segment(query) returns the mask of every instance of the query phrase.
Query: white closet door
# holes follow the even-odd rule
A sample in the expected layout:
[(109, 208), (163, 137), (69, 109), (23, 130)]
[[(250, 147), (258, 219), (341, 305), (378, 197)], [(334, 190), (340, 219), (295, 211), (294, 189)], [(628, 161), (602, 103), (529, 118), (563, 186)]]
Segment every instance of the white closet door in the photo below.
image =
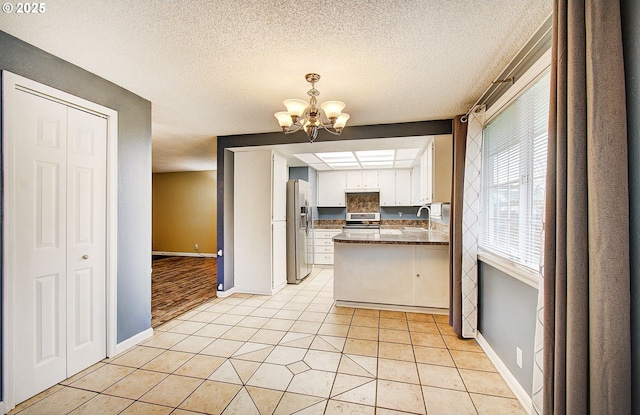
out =
[(105, 119), (74, 108), (68, 108), (67, 194), (67, 377), (77, 373), (106, 356), (106, 277), (105, 273), (106, 225), (106, 140), (107, 124)]
[(14, 179), (16, 223), (14, 273), (16, 318), (15, 359), (15, 402), (21, 402), (106, 357), (106, 276), (105, 272), (106, 244), (106, 143), (107, 126), (105, 119), (23, 91), (18, 91), (15, 112), (15, 175)]
[(4, 339), (15, 342), (16, 362), (15, 402), (20, 402), (34, 395), (66, 378), (66, 214), (65, 203), (66, 186), (67, 106), (23, 92), (18, 92), (15, 113), (15, 190), (14, 211), (16, 216), (15, 253), (15, 325), (16, 339)]

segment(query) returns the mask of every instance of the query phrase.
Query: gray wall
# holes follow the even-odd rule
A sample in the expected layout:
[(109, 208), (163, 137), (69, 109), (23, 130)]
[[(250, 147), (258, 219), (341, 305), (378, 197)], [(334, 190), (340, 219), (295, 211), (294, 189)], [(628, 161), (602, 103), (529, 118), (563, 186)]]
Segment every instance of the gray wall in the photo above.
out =
[(636, 0), (621, 0), (621, 14), (623, 21), (623, 34), (626, 82), (629, 163), (630, 193), (630, 222), (631, 296), (632, 386), (632, 413), (640, 413), (640, 24), (640, 3)]
[[(478, 309), (478, 330), (514, 376), (527, 393), (531, 396), (533, 367), (535, 324), (538, 290), (522, 282), (487, 264), (479, 261), (478, 280), (479, 286)], [(522, 348), (523, 360), (523, 369), (519, 368), (516, 363), (516, 347)]]
[(145, 330), (150, 328), (151, 288), (151, 103), (140, 97), (108, 81), (0, 31), (0, 69), (6, 70), (118, 111), (118, 259), (117, 282), (117, 341), (121, 342)]

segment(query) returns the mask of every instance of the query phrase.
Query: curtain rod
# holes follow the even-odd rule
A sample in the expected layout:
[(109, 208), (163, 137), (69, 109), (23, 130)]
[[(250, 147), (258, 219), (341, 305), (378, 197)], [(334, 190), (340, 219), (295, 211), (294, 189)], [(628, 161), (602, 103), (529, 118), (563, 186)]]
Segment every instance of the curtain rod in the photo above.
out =
[(543, 24), (540, 26), (534, 34), (487, 89), (473, 105), (466, 114), (461, 117), (461, 122), (467, 122), (468, 118), (472, 111), (476, 113), (492, 104), (510, 88), (520, 76), (526, 72), (551, 46), (552, 38), (552, 30), (553, 14), (550, 14)]

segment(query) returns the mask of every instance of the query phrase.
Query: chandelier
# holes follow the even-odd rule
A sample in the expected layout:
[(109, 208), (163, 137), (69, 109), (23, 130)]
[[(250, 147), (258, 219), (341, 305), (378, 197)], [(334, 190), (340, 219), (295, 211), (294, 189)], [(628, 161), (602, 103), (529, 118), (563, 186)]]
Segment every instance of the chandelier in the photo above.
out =
[[(306, 93), (311, 97), (308, 104), (306, 101), (297, 99), (290, 99), (283, 101), (287, 111), (278, 112), (274, 114), (283, 130), (286, 135), (304, 129), (309, 138), (310, 142), (316, 141), (319, 129), (324, 129), (334, 135), (340, 135), (350, 115), (342, 112), (346, 104), (340, 101), (327, 101), (320, 104), (320, 108), (317, 107), (317, 97), (320, 93), (315, 87), (315, 83), (319, 81), (321, 75), (314, 73), (309, 73), (304, 77), (313, 87)], [(327, 122), (322, 118), (323, 112)]]

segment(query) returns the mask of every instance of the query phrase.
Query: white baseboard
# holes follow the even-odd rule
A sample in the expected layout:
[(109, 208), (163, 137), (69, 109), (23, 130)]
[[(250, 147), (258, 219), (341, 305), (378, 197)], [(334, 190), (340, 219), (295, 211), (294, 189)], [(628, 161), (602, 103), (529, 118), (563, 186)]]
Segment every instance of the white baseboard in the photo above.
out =
[(235, 293), (237, 292), (236, 287), (233, 287), (229, 289), (224, 291), (216, 291), (217, 297), (224, 298), (230, 296)]
[(430, 307), (412, 306), (393, 305), (389, 304), (371, 303), (336, 300), (335, 305), (343, 307), (360, 308), (380, 310), (390, 311), (411, 312), (444, 315), (449, 315), (449, 310), (447, 309)]
[[(137, 334), (126, 340), (122, 342), (117, 344), (115, 350), (115, 355), (117, 355), (150, 338), (153, 336), (153, 329), (149, 327), (149, 329)], [(108, 357), (113, 357), (112, 355)]]
[(158, 251), (152, 251), (152, 255), (169, 256), (174, 256), (197, 257), (213, 257), (213, 258), (217, 257), (217, 254), (213, 253), (202, 253), (180, 252)]
[(479, 331), (477, 333), (476, 340), (498, 371), (527, 413), (530, 415), (532, 414), (532, 400), (530, 396), (520, 384), (500, 358)]

